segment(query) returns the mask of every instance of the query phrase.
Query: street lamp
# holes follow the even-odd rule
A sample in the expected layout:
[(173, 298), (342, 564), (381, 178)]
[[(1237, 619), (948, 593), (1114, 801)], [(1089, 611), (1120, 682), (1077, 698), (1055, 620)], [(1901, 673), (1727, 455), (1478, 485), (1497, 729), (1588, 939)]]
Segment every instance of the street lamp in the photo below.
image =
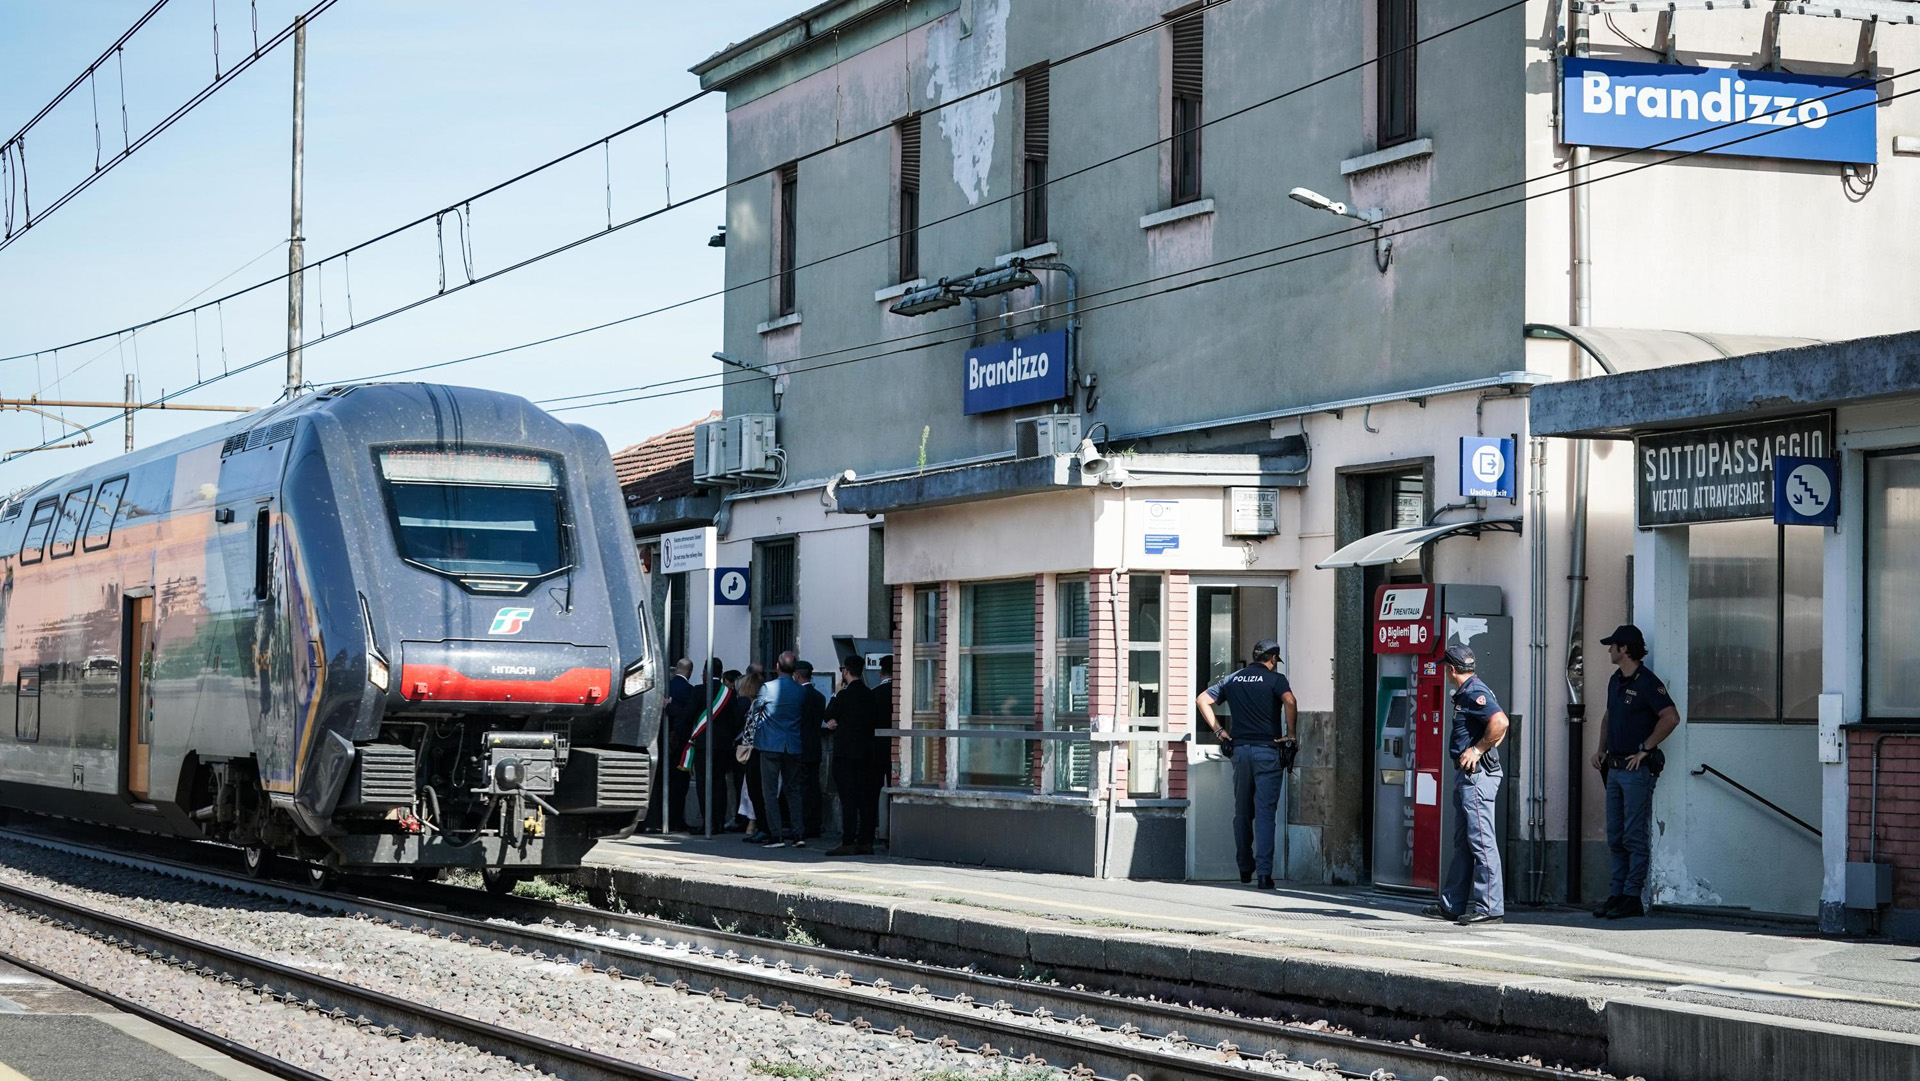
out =
[(1020, 289), (1034, 287), (1038, 282), (1037, 277), (1022, 264), (1016, 263), (991, 271), (979, 268), (971, 277), (955, 283), (963, 296), (974, 298), (983, 298), (1000, 295)]
[(906, 293), (888, 309), (893, 313), (902, 316), (918, 316), (960, 305), (960, 299), (952, 293), (945, 278), (940, 282)]
[(1383, 233), (1384, 221), (1384, 209), (1377, 207), (1359, 209), (1351, 208), (1346, 203), (1333, 200), (1315, 191), (1302, 187), (1295, 187), (1289, 191), (1289, 197), (1304, 205), (1340, 216), (1348, 217), (1365, 223), (1375, 232), (1375, 259), (1377, 268), (1384, 274), (1391, 263), (1392, 237)]

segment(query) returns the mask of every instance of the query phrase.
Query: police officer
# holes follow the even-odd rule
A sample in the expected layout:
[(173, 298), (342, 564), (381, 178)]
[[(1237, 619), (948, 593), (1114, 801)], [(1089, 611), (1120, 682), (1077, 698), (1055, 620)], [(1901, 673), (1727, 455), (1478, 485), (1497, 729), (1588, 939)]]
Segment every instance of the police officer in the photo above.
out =
[(1616, 919), (1645, 915), (1642, 897), (1650, 858), (1650, 810), (1654, 789), (1666, 757), (1657, 748), (1681, 722), (1677, 709), (1661, 680), (1641, 662), (1647, 653), (1644, 635), (1635, 625), (1622, 625), (1610, 636), (1602, 639), (1617, 670), (1609, 680), (1607, 711), (1601, 725), (1600, 746), (1591, 763), (1603, 773), (1606, 795), (1606, 821), (1611, 863), (1610, 897), (1593, 911), (1596, 918)]
[[(1257, 871), (1259, 889), (1274, 889), (1272, 871), (1275, 823), (1282, 781), (1298, 743), (1293, 734), (1297, 720), (1297, 702), (1286, 677), (1277, 671), (1280, 649), (1278, 642), (1264, 639), (1256, 643), (1252, 662), (1201, 693), (1195, 700), (1199, 712), (1233, 762), (1236, 812), (1234, 823), (1237, 862), (1243, 884), (1252, 881)], [(1213, 706), (1223, 701), (1229, 706), (1231, 731), (1223, 730)]]
[(1447, 749), (1457, 766), (1450, 795), (1453, 824), (1450, 859), (1439, 903), (1424, 911), (1430, 917), (1450, 919), (1464, 926), (1499, 923), (1505, 914), (1502, 867), (1495, 828), (1495, 806), (1502, 773), (1497, 752), (1510, 723), (1490, 688), (1476, 676), (1476, 657), (1467, 646), (1455, 643), (1447, 647), (1442, 661), (1454, 708)]

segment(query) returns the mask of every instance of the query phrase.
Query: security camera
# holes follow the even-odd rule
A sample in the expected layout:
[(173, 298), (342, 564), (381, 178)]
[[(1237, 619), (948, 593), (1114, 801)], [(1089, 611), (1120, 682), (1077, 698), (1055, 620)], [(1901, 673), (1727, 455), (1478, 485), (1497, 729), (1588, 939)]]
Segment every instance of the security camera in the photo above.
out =
[(1321, 194), (1303, 187), (1295, 187), (1289, 191), (1289, 197), (1296, 201), (1313, 208), (1344, 216), (1348, 210), (1346, 204), (1332, 200)]

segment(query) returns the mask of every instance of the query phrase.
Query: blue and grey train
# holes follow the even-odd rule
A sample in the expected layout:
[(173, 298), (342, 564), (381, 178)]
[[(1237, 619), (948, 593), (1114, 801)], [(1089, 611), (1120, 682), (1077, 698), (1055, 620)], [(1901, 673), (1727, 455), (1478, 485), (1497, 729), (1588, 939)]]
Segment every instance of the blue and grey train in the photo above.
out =
[(370, 384), (333, 388), (40, 484), (5, 501), (0, 521), (0, 807), (238, 845), (259, 874), (278, 855), (302, 861), (316, 877), (334, 870), (485, 869), (492, 884), (530, 873), (576, 866), (598, 838), (632, 829), (648, 800), (661, 699), (661, 664), (625, 507), (604, 439), (509, 394), (429, 384)]

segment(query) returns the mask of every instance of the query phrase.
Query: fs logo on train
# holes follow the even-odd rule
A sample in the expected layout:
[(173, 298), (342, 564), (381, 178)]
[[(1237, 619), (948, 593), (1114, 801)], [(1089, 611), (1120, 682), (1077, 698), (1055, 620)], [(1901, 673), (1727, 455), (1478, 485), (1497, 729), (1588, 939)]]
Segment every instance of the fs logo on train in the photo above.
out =
[(490, 635), (514, 635), (520, 632), (533, 615), (533, 609), (525, 607), (509, 607), (500, 609), (495, 616), (489, 631)]

